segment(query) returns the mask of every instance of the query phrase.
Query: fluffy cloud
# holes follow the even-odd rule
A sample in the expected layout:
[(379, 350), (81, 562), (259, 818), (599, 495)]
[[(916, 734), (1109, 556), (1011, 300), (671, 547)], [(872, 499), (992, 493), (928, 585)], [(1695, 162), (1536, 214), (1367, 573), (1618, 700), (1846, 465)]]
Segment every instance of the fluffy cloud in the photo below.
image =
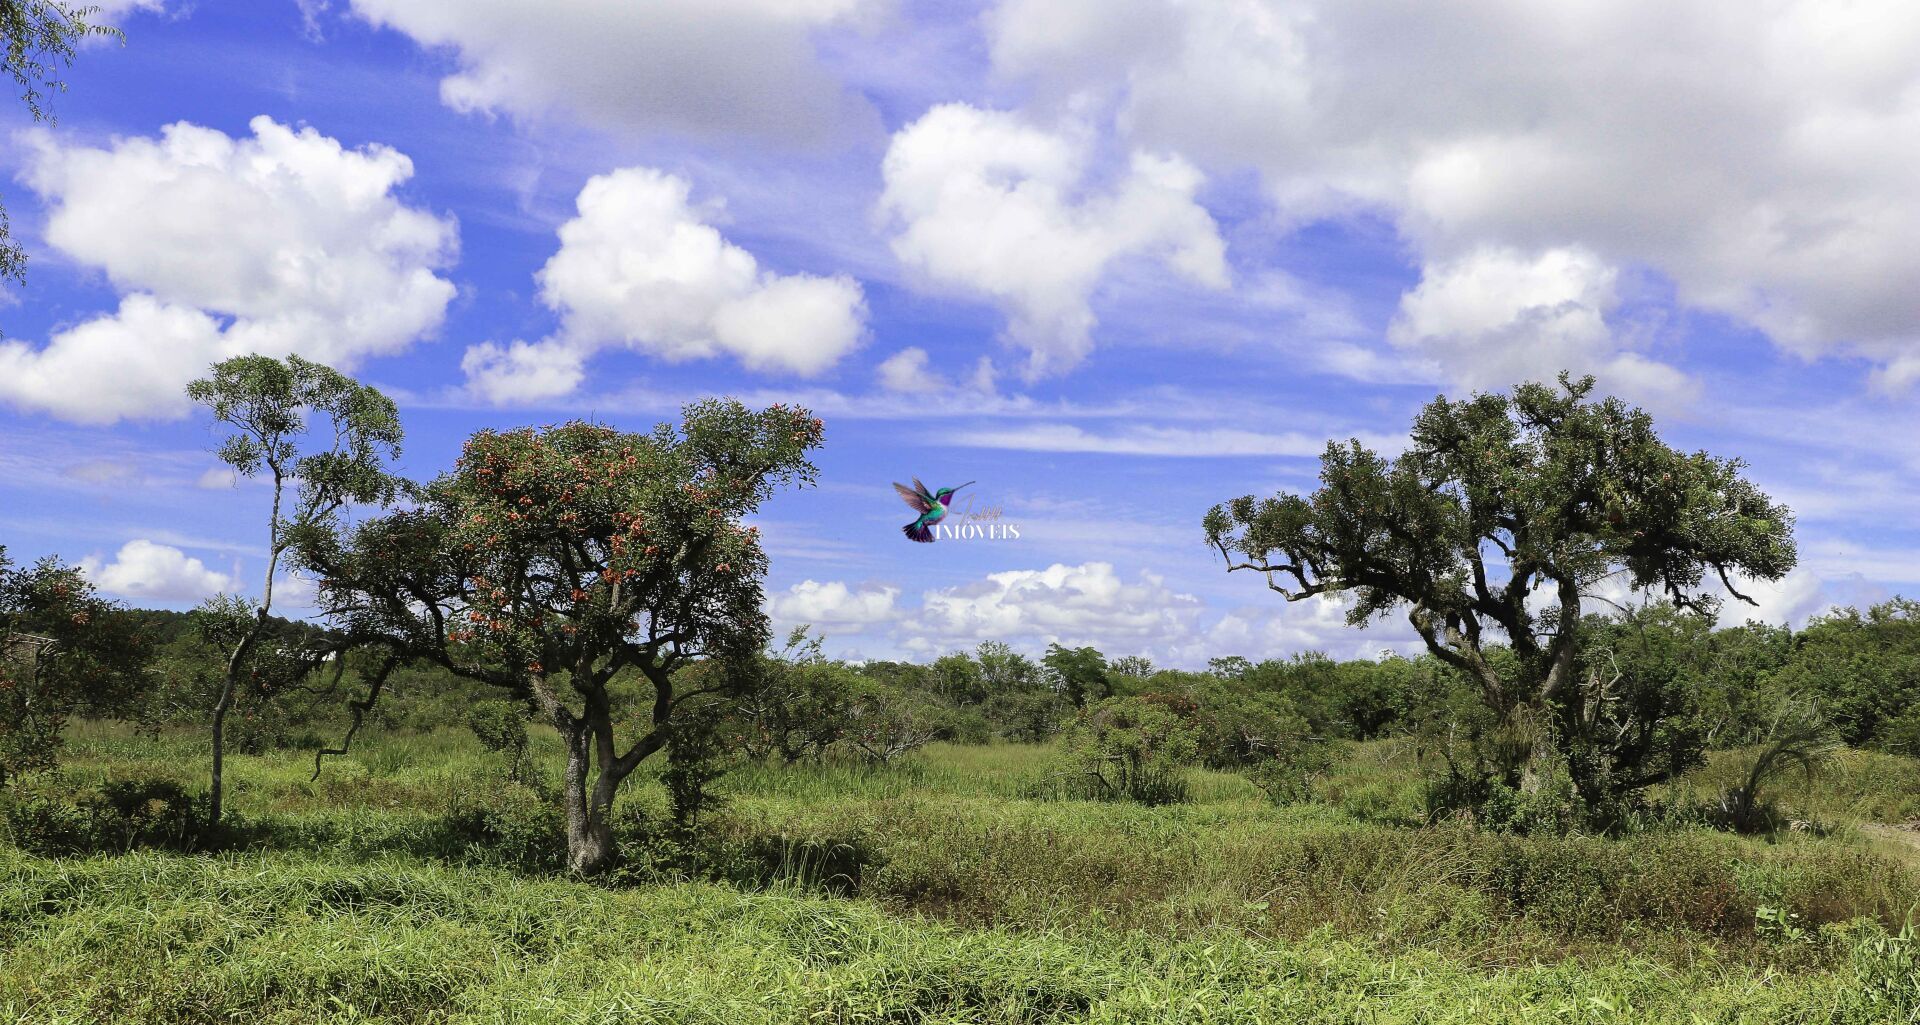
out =
[(881, 386), (888, 391), (910, 393), (926, 393), (944, 390), (947, 383), (930, 370), (928, 353), (917, 347), (909, 347), (898, 352), (878, 365), (876, 369), (876, 375)]
[(199, 600), (217, 592), (234, 590), (236, 585), (232, 578), (209, 568), (198, 559), (187, 556), (180, 549), (143, 539), (136, 539), (125, 544), (110, 562), (102, 564), (98, 559), (82, 560), (81, 569), (94, 583), (106, 592), (134, 599), (181, 602)]
[(997, 639), (1034, 654), (1050, 643), (1092, 645), (1112, 655), (1141, 654), (1167, 665), (1201, 667), (1212, 657), (1236, 654), (1260, 660), (1314, 649), (1342, 657), (1369, 657), (1389, 649), (1411, 654), (1421, 647), (1402, 618), (1390, 617), (1363, 631), (1347, 626), (1345, 602), (1323, 598), (1288, 604), (1250, 581), (1252, 604), (1219, 612), (1200, 598), (1169, 586), (1165, 579), (1146, 570), (1127, 577), (1106, 561), (997, 572), (969, 582), (922, 592), (918, 608), (902, 604), (898, 587), (875, 585), (854, 588), (841, 583), (806, 580), (768, 599), (768, 611), (783, 627), (811, 622), (833, 636), (886, 634), (899, 649), (914, 656), (931, 656)]
[(1742, 580), (1738, 583), (1739, 590), (1754, 601), (1751, 605), (1728, 596), (1723, 600), (1718, 617), (1720, 626), (1732, 626), (1752, 620), (1801, 628), (1811, 616), (1825, 611), (1835, 604), (1819, 574), (1805, 570), (1795, 570), (1778, 581)]
[(1348, 604), (1338, 599), (1319, 596), (1292, 604), (1273, 595), (1273, 603), (1238, 608), (1221, 617), (1190, 641), (1173, 649), (1182, 664), (1201, 665), (1211, 658), (1236, 654), (1256, 661), (1318, 650), (1337, 658), (1371, 658), (1390, 651), (1409, 657), (1423, 652), (1425, 647), (1400, 615), (1373, 620), (1364, 630), (1347, 624)]
[[(1839, 5), (1793, 0), (1754, 6), (1704, 0), (1519, 4), (1342, 3), (1331, 0), (1003, 0), (986, 18), (997, 71), (1063, 103), (1113, 102), (1129, 144), (1180, 153), (1206, 167), (1258, 167), (1284, 217), (1297, 223), (1358, 210), (1385, 211), (1427, 261), (1426, 280), (1444, 280), (1494, 246), (1540, 261), (1577, 251), (1596, 268), (1650, 267), (1672, 281), (1681, 304), (1742, 318), (1800, 354), (1851, 351), (1894, 364), (1882, 384), (1910, 385), (1920, 319), (1911, 284), (1920, 278), (1920, 178), (1910, 173), (1920, 156), (1920, 7), (1898, 0)], [(1540, 322), (1550, 336), (1586, 316), (1577, 311)], [(1513, 340), (1498, 331), (1485, 340), (1498, 361)]]
[(236, 471), (228, 466), (207, 468), (195, 481), (195, 487), (206, 490), (228, 490), (237, 486), (238, 478)]
[(981, 398), (995, 396), (997, 374), (990, 358), (981, 356), (970, 374), (956, 382), (931, 368), (928, 353), (917, 347), (909, 347), (901, 350), (875, 367), (877, 381), (883, 390), (902, 395), (927, 395), (935, 393), (962, 391)]
[(684, 179), (648, 168), (627, 168), (590, 179), (577, 199), (578, 215), (559, 228), (560, 248), (538, 274), (543, 301), (561, 316), (558, 334), (535, 343), (487, 344), (470, 349), (463, 364), (475, 389), (495, 402), (550, 397), (570, 392), (584, 376), (584, 360), (599, 348), (616, 344), (674, 361), (730, 354), (750, 369), (812, 375), (827, 369), (857, 345), (864, 334), (866, 307), (860, 286), (850, 278), (764, 271), (752, 254), (725, 239), (690, 203), (690, 186)]
[(100, 270), (124, 296), (118, 310), (55, 333), (40, 349), (17, 341), (0, 345), (0, 398), (71, 420), (101, 424), (123, 418), (179, 416), (187, 410), (182, 388), (212, 362), (236, 353), (299, 354), (346, 369), (367, 357), (399, 351), (439, 326), (455, 288), (433, 272), (450, 261), (456, 245), (453, 222), (402, 204), (391, 193), (413, 173), (408, 157), (382, 146), (351, 150), (310, 128), (295, 131), (264, 116), (252, 120), (253, 137), (240, 139), (184, 122), (165, 127), (159, 138), (118, 139), (105, 149), (62, 145), (49, 135), (37, 136), (23, 177), (49, 204), (46, 241), (69, 258)]
[(183, 386), (221, 358), (239, 354), (214, 318), (197, 309), (166, 304), (145, 293), (123, 298), (119, 310), (53, 334), (45, 347), (37, 349), (22, 342), (0, 342), (0, 398), (76, 423), (105, 424), (127, 417), (181, 416), (189, 409)]
[(708, 136), (743, 133), (791, 141), (809, 141), (872, 122), (872, 112), (819, 65), (810, 37), (816, 30), (860, 22), (882, 5), (878, 0), (581, 0), (555, 4), (531, 4), (518, 0), (352, 0), (352, 10), (371, 23), (400, 31), (424, 46), (451, 49), (461, 69), (441, 82), (442, 101), (458, 110), (537, 115), (557, 107), (604, 126)]
[(906, 648), (927, 653), (991, 639), (1017, 643), (1103, 644), (1117, 651), (1156, 649), (1171, 639), (1186, 636), (1204, 606), (1200, 598), (1168, 589), (1163, 578), (1144, 570), (1131, 580), (1123, 579), (1109, 562), (1090, 562), (1074, 566), (1055, 564), (1041, 570), (1014, 570), (990, 574), (975, 583), (924, 593), (920, 610), (903, 624)]
[(895, 603), (900, 593), (898, 588), (885, 586), (851, 587), (839, 581), (819, 582), (809, 579), (792, 586), (785, 592), (771, 596), (767, 603), (769, 613), (775, 620), (788, 624), (808, 624), (837, 632), (856, 632), (864, 627), (888, 621), (896, 615)]
[(1524, 379), (1551, 381), (1560, 370), (1595, 374), (1607, 390), (1671, 409), (1693, 397), (1694, 385), (1681, 371), (1625, 349), (1606, 318), (1617, 306), (1616, 271), (1591, 253), (1577, 248), (1555, 248), (1530, 257), (1509, 249), (1489, 246), (1428, 267), (1419, 285), (1402, 298), (1400, 312), (1389, 332), (1390, 341), (1433, 359), (1463, 386), (1484, 389), (1502, 388)]
[(882, 213), (896, 229), (891, 248), (903, 263), (936, 284), (992, 299), (1009, 313), (1008, 340), (1030, 351), (1029, 377), (1071, 368), (1090, 351), (1095, 320), (1088, 297), (1112, 264), (1126, 257), (1153, 256), (1186, 278), (1208, 287), (1224, 287), (1229, 279), (1222, 241), (1210, 216), (1193, 198), (1203, 179), (1193, 166), (1178, 157), (1136, 151), (1124, 173), (1105, 187), (1090, 182), (1092, 147), (1082, 131), (1048, 132), (1009, 113), (950, 103), (933, 109), (894, 135), (883, 163)]

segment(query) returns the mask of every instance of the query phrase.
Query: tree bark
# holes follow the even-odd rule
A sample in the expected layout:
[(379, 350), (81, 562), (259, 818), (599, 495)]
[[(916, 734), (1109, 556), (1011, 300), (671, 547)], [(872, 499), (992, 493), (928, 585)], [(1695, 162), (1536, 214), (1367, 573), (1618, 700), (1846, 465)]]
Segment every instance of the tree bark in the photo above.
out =
[(252, 623), (229, 657), (225, 679), (212, 715), (212, 759), (208, 815), (209, 827), (218, 827), (223, 818), (224, 721), (232, 706), (243, 667), (266, 627), (273, 596), (273, 582), (281, 549), (280, 513), (284, 488), (284, 475), (276, 463), (273, 467), (273, 495), (270, 519), (270, 544), (262, 599)]
[(620, 784), (627, 774), (620, 762), (610, 756), (610, 721), (598, 721), (591, 715), (560, 726), (568, 751), (565, 773), (564, 802), (569, 872), (586, 877), (605, 871), (615, 863), (618, 851), (612, 832), (612, 812)]
[(597, 874), (610, 866), (615, 853), (610, 816), (613, 787), (606, 785), (605, 767), (590, 787), (589, 779), (592, 769), (592, 730), (584, 723), (577, 723), (563, 733), (567, 746), (567, 754), (564, 802), (566, 822), (567, 864), (569, 872), (584, 876)]

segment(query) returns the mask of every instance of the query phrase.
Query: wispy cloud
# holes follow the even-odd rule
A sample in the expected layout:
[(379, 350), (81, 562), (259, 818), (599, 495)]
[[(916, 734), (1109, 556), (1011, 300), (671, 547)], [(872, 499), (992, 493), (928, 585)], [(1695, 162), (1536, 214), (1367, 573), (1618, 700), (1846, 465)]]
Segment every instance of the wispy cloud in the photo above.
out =
[[(1013, 430), (966, 430), (949, 436), (950, 443), (975, 447), (1029, 451), (1129, 455), (1183, 458), (1260, 457), (1310, 458), (1322, 454), (1328, 443), (1328, 435), (1299, 432), (1270, 433), (1230, 428), (1195, 429), (1174, 427), (1134, 426), (1102, 434), (1069, 424), (1042, 424)], [(1366, 433), (1360, 439), (1370, 447), (1396, 450), (1404, 445), (1404, 438)]]

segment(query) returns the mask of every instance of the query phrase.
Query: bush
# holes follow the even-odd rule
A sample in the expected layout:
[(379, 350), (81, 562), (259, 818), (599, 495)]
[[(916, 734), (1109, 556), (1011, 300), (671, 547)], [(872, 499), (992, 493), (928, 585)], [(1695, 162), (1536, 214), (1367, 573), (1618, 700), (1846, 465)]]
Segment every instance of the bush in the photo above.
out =
[(465, 722), (469, 730), (489, 752), (505, 756), (508, 761), (508, 777), (515, 782), (531, 784), (531, 768), (528, 758), (530, 739), (527, 728), (527, 714), (522, 707), (503, 700), (490, 700), (477, 703), (468, 711)]
[(549, 873), (561, 871), (566, 865), (565, 821), (560, 808), (526, 786), (512, 785), (488, 794), (460, 794), (440, 821), (443, 851), (449, 859), (516, 869), (524, 872)]
[(1285, 741), (1267, 758), (1247, 768), (1244, 772), (1246, 779), (1278, 805), (1305, 803), (1312, 798), (1315, 785), (1326, 776), (1340, 760), (1341, 748), (1337, 743), (1301, 737)]
[(171, 778), (136, 777), (104, 782), (97, 789), (62, 792), (59, 780), (48, 780), (33, 788), (16, 786), (0, 793), (0, 834), (17, 848), (44, 856), (76, 856), (103, 853), (123, 853), (140, 847), (184, 851), (200, 847), (203, 827), (202, 801)]
[(1165, 695), (1147, 695), (1138, 697), (1112, 698), (1081, 710), (1063, 741), (1065, 765), (1053, 774), (1062, 795), (1097, 800), (1127, 800), (1152, 806), (1185, 802), (1190, 790), (1181, 770), (1198, 759), (1200, 731), (1192, 719), (1198, 707), (1188, 698)]

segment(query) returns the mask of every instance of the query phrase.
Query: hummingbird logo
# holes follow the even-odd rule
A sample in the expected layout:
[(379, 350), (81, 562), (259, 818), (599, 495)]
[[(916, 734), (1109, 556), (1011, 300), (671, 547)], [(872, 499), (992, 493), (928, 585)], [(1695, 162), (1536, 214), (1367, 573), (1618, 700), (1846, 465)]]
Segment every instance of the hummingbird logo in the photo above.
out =
[(930, 491), (916, 476), (911, 487), (895, 482), (893, 487), (903, 500), (918, 513), (917, 519), (902, 528), (904, 535), (914, 542), (931, 543), (935, 540), (933, 526), (947, 516), (951, 502), (958, 491), (975, 483), (970, 481), (957, 487), (946, 487)]

